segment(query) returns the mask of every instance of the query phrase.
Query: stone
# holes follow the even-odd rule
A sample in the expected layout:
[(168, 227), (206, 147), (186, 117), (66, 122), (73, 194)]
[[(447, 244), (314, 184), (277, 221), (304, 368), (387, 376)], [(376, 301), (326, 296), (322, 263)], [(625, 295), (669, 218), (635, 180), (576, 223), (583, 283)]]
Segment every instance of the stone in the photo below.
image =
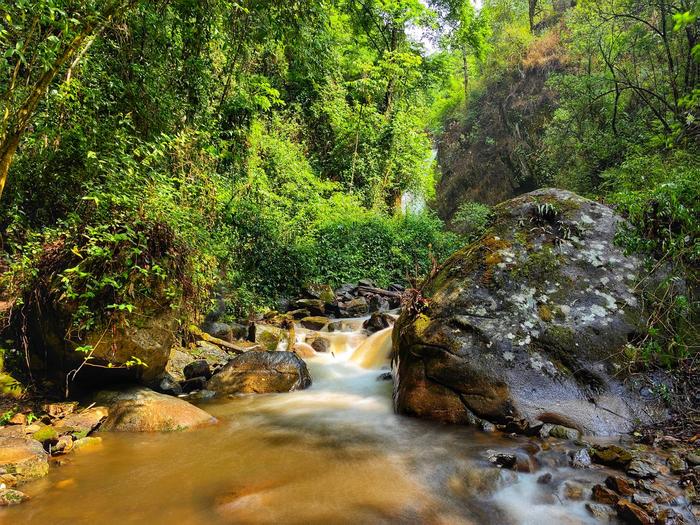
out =
[(209, 363), (204, 359), (198, 359), (186, 365), (183, 371), (185, 379), (190, 379), (194, 378), (203, 377), (207, 379), (211, 377), (212, 373)]
[(592, 461), (590, 455), (587, 449), (584, 448), (577, 451), (572, 455), (570, 465), (571, 463), (572, 468), (582, 469), (591, 467)]
[(182, 392), (182, 388), (177, 380), (166, 372), (160, 379), (157, 385), (154, 386), (154, 390), (161, 393), (173, 396), (179, 396)]
[(5, 506), (10, 506), (17, 505), (29, 499), (27, 495), (17, 490), (11, 489), (0, 490), (0, 507)]
[(326, 327), (329, 323), (329, 319), (327, 317), (319, 316), (312, 316), (303, 318), (300, 323), (306, 329), (319, 331)]
[(636, 493), (634, 489), (627, 480), (621, 477), (617, 476), (608, 476), (605, 481), (605, 485), (610, 489), (614, 491), (623, 496), (630, 496)]
[(359, 297), (342, 304), (341, 307), (344, 311), (347, 316), (353, 317), (360, 316), (364, 315), (368, 313), (368, 305), (367, 300), (363, 297)]
[(32, 438), (40, 442), (46, 446), (48, 444), (57, 441), (58, 437), (58, 433), (55, 428), (49, 426), (45, 426), (32, 434)]
[(380, 331), (393, 325), (393, 318), (389, 315), (385, 313), (381, 313), (375, 312), (363, 323), (362, 327), (370, 333), (374, 333)]
[(668, 458), (667, 462), (671, 473), (676, 474), (680, 474), (684, 472), (689, 468), (686, 462), (675, 453)]
[(393, 379), (391, 372), (386, 372), (377, 376), (377, 381), (392, 381)]
[(52, 418), (60, 418), (65, 417), (73, 413), (78, 407), (78, 402), (64, 402), (60, 403), (49, 403), (42, 405), (42, 410)]
[(632, 452), (617, 445), (609, 445), (609, 446), (594, 448), (592, 452), (592, 458), (594, 462), (609, 466), (620, 468), (621, 467), (625, 467), (636, 458)]
[(503, 468), (511, 469), (516, 466), (517, 458), (516, 454), (497, 452), (489, 449), (486, 453), (490, 462), (498, 467)]
[(251, 352), (236, 357), (230, 361), (210, 379), (206, 387), (220, 395), (225, 394), (256, 393), (285, 392), (304, 389), (311, 385), (311, 379), (305, 362), (292, 352)]
[(303, 309), (308, 311), (310, 316), (323, 316), (325, 313), (325, 301), (318, 299), (298, 299), (294, 304), (296, 309)]
[(629, 463), (626, 470), (627, 474), (635, 478), (646, 479), (654, 478), (659, 475), (659, 471), (654, 465), (647, 461), (636, 459)]
[(109, 415), (102, 425), (101, 430), (117, 432), (158, 432), (186, 430), (212, 424), (217, 421), (210, 414), (187, 402), (177, 398), (157, 393), (144, 387), (133, 387), (125, 390), (101, 392), (97, 397), (98, 401), (109, 406)]
[(313, 299), (317, 299), (322, 301), (325, 303), (334, 303), (336, 294), (332, 288), (332, 287), (326, 284), (311, 284), (307, 286), (305, 291), (307, 295)]
[(593, 501), (609, 505), (614, 505), (621, 497), (613, 491), (606, 487), (599, 484), (595, 484), (592, 489), (592, 497)]
[(25, 438), (0, 436), (0, 472), (14, 476), (18, 482), (22, 482), (42, 477), (49, 472), (48, 457), (41, 444), (37, 440)]
[[(71, 386), (85, 385), (89, 387), (120, 382), (137, 382), (149, 385), (164, 373), (177, 330), (179, 311), (167, 298), (161, 296), (162, 300), (146, 299), (135, 301), (133, 313), (124, 313), (127, 322), (114, 323), (108, 331), (99, 326), (85, 334), (79, 346), (92, 346), (90, 363), (97, 366), (83, 367), (71, 382)], [(49, 372), (64, 384), (66, 374), (80, 366), (86, 357), (84, 353), (75, 351), (76, 344), (69, 342), (65, 336), (72, 323), (71, 301), (58, 301), (50, 304), (42, 304), (42, 310), (32, 315), (29, 328), (31, 350), (37, 357), (31, 361), (33, 366)], [(136, 358), (146, 366), (127, 365)], [(55, 294), (46, 294), (51, 297)]]
[(626, 254), (615, 242), (616, 232), (625, 221), (608, 207), (560, 189), (541, 189), (495, 206), (493, 225), (480, 240), (458, 251), (429, 279), (397, 320), (392, 354), (395, 377), (394, 405), (397, 413), (467, 425), (477, 417), (499, 425), (518, 420), (531, 420), (577, 429), (584, 435), (616, 435), (633, 430), (634, 424), (663, 420), (668, 413), (661, 403), (643, 398), (625, 379), (624, 347), (645, 326), (642, 293), (633, 286), (636, 278), (647, 275), (642, 259)]
[(183, 370), (188, 364), (195, 360), (195, 357), (182, 347), (175, 347), (171, 349), (167, 363), (164, 371), (175, 381), (181, 381), (185, 380)]
[(548, 484), (552, 482), (553, 477), (551, 473), (548, 472), (541, 475), (537, 478), (537, 483), (540, 484)]
[(258, 343), (267, 351), (275, 351), (283, 337), (282, 331), (279, 328), (259, 325), (256, 331), (256, 343)]
[(53, 426), (55, 427), (58, 434), (65, 434), (69, 433), (77, 437), (84, 437), (88, 435), (98, 428), (101, 423), (106, 419), (109, 413), (108, 408), (101, 406), (94, 406), (84, 410), (71, 414), (58, 421), (54, 422)]
[(325, 353), (329, 352), (331, 344), (329, 340), (324, 337), (317, 336), (307, 340), (315, 352), (321, 353)]
[(205, 377), (202, 376), (198, 377), (193, 377), (188, 379), (180, 383), (183, 393), (189, 393), (205, 389), (206, 389), (208, 379)]
[(82, 451), (91, 449), (102, 445), (102, 438), (91, 436), (78, 439), (73, 444), (73, 452)]
[(231, 326), (225, 323), (219, 322), (213, 322), (209, 323), (205, 323), (201, 328), (202, 331), (216, 338), (228, 341), (232, 341), (234, 338), (233, 332)]
[(51, 446), (50, 452), (53, 456), (53, 454), (62, 453), (66, 453), (71, 451), (73, 447), (73, 438), (69, 435), (61, 435), (58, 439), (55, 445)]
[(568, 440), (572, 441), (577, 439), (580, 437), (580, 433), (578, 430), (570, 428), (560, 425), (554, 425), (549, 431), (549, 435), (555, 438)]
[(585, 507), (588, 512), (597, 520), (603, 523), (608, 523), (612, 521), (615, 516), (615, 514), (610, 506), (593, 503), (586, 503)]
[(26, 425), (28, 421), (28, 419), (26, 415), (22, 413), (16, 413), (9, 419), (8, 424), (13, 425)]
[(626, 523), (633, 525), (654, 525), (654, 520), (643, 509), (626, 499), (621, 499), (615, 506), (619, 517)]
[(292, 349), (293, 353), (302, 358), (309, 358), (314, 357), (316, 353), (312, 346), (306, 343), (302, 342), (298, 342), (293, 345)]
[(584, 499), (584, 494), (585, 488), (582, 484), (572, 480), (566, 480), (562, 485), (562, 491), (564, 498), (575, 501), (579, 501)]
[(691, 465), (695, 466), (699, 466), (700, 464), (700, 453), (690, 453), (686, 455), (686, 461)]

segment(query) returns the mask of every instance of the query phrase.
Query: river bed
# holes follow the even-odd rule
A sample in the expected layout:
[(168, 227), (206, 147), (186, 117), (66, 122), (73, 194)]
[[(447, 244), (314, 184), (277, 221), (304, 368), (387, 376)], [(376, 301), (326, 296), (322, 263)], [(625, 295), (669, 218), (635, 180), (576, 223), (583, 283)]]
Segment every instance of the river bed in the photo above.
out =
[[(248, 395), (201, 403), (201, 407), (220, 419), (217, 425), (188, 432), (157, 434), (101, 433), (103, 444), (68, 456), (45, 478), (22, 487), (33, 499), (24, 505), (0, 511), (1, 524), (151, 524), (299, 524), (346, 523), (517, 524), (583, 524), (596, 522), (586, 510), (583, 501), (568, 501), (561, 480), (577, 477), (585, 487), (604, 478), (603, 472), (574, 471), (566, 466), (565, 445), (533, 473), (517, 473), (490, 465), (487, 450), (519, 451), (526, 456), (538, 442), (529, 438), (486, 433), (466, 427), (446, 426), (394, 415), (391, 402), (392, 382), (378, 377), (387, 372), (391, 329), (367, 337), (359, 327), (360, 319), (345, 332), (323, 333), (331, 341), (330, 352), (306, 359), (314, 382), (308, 390), (284, 394)], [(537, 478), (547, 471), (554, 475), (549, 484), (537, 483)], [(303, 341), (310, 332), (300, 329), (296, 337)]]

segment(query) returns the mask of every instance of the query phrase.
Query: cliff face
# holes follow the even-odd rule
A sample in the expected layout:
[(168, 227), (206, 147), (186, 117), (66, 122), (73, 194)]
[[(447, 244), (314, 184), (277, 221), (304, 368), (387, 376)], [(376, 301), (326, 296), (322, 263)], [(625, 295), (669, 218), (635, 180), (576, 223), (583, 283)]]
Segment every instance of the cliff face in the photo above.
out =
[(563, 72), (566, 67), (558, 33), (552, 32), (533, 42), (523, 60), (489, 81), (483, 95), (470, 101), (467, 118), (455, 118), (445, 126), (445, 130), (438, 139), (438, 159), (442, 177), (437, 189), (437, 210), (441, 218), (450, 221), (460, 204), (467, 201), (495, 204), (536, 188), (537, 161), (542, 145), (542, 138), (557, 104), (557, 93), (546, 85), (551, 74)]

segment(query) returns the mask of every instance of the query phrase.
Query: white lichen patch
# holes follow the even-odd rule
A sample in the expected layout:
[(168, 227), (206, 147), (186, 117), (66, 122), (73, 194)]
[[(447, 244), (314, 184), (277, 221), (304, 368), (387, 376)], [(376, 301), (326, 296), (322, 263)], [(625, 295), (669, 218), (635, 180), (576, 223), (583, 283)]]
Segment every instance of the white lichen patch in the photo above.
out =
[(503, 359), (508, 362), (513, 361), (515, 357), (513, 353), (509, 351), (507, 351), (502, 354)]

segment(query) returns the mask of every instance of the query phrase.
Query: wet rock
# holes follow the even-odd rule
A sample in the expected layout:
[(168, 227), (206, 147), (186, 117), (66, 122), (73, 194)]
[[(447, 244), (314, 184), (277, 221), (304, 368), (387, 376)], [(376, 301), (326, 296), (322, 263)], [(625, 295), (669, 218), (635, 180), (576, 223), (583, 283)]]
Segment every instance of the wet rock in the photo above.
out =
[(674, 510), (669, 508), (666, 508), (659, 511), (656, 517), (656, 525), (684, 525), (687, 523), (685, 519), (679, 513)]
[(330, 320), (326, 317), (320, 316), (312, 316), (310, 317), (306, 317), (301, 320), (301, 325), (305, 328), (312, 330), (321, 330), (327, 326)]
[(208, 379), (202, 375), (198, 377), (193, 377), (186, 380), (181, 383), (181, 388), (184, 393), (190, 393), (195, 391), (202, 390), (206, 388)]
[(700, 466), (700, 453), (690, 453), (688, 454), (687, 454), (685, 459), (690, 465), (695, 466)]
[(182, 388), (177, 380), (169, 374), (165, 373), (160, 379), (157, 385), (154, 386), (154, 390), (161, 393), (173, 396), (179, 396), (182, 392)]
[(393, 320), (391, 316), (385, 313), (381, 313), (375, 312), (364, 322), (362, 326), (366, 330), (370, 333), (374, 333), (380, 331), (393, 325)]
[(603, 523), (607, 523), (613, 520), (616, 515), (610, 506), (593, 503), (587, 503), (585, 506), (586, 510), (597, 520)]
[[(195, 357), (193, 356), (183, 348), (179, 347), (175, 347), (171, 349), (165, 369), (165, 373), (167, 374), (176, 381), (181, 381), (185, 380), (183, 370), (188, 364), (195, 360)], [(165, 376), (162, 376), (158, 379), (161, 379)]]
[(367, 300), (363, 297), (359, 297), (341, 305), (341, 309), (345, 315), (351, 317), (355, 317), (364, 315), (368, 313), (368, 305)]
[(325, 302), (319, 299), (299, 299), (294, 303), (296, 308), (301, 309), (308, 311), (310, 316), (325, 316)]
[(102, 437), (90, 437), (85, 437), (74, 441), (73, 446), (73, 451), (85, 450), (99, 446), (102, 444)]
[(233, 334), (231, 326), (225, 323), (219, 322), (210, 322), (212, 323), (207, 323), (201, 326), (201, 330), (206, 333), (212, 336), (223, 340), (230, 341), (233, 339)]
[(54, 426), (59, 434), (70, 434), (76, 437), (85, 437), (98, 428), (101, 423), (107, 418), (109, 412), (106, 407), (99, 406), (95, 406), (72, 414), (60, 420), (54, 422)]
[(553, 477), (551, 473), (547, 472), (547, 473), (543, 474), (537, 478), (537, 483), (540, 484), (548, 484), (552, 482)]
[(643, 398), (625, 382), (622, 348), (646, 324), (642, 298), (633, 283), (645, 271), (641, 260), (625, 254), (615, 243), (616, 232), (623, 219), (605, 206), (562, 190), (542, 189), (496, 206), (494, 225), (480, 241), (457, 252), (425, 285), (411, 308), (405, 308), (398, 321), (393, 355), (396, 372), (395, 408), (399, 413), (468, 425), (474, 415), (500, 425), (512, 420), (535, 420), (577, 429), (588, 435), (613, 435), (632, 430), (633, 422), (664, 418), (664, 408)]
[(555, 438), (568, 440), (572, 441), (577, 439), (580, 437), (580, 433), (578, 430), (560, 425), (554, 425), (549, 431), (549, 435)]
[(202, 377), (206, 379), (210, 378), (212, 374), (210, 366), (208, 362), (204, 359), (198, 359), (185, 366), (183, 372), (185, 379), (189, 380), (194, 378), (198, 378)]
[(597, 502), (609, 505), (614, 505), (620, 499), (620, 495), (611, 490), (603, 485), (598, 484), (593, 486), (592, 491), (592, 499)]
[(605, 481), (605, 485), (610, 489), (616, 492), (621, 495), (626, 496), (630, 496), (636, 493), (634, 489), (627, 480), (621, 477), (617, 476), (608, 476)]
[(26, 425), (28, 420), (27, 416), (25, 414), (21, 413), (16, 413), (9, 419), (7, 423), (10, 425)]
[(52, 418), (60, 418), (68, 416), (76, 411), (78, 407), (78, 402), (63, 402), (59, 403), (47, 403), (42, 406), (42, 410)]
[(302, 358), (310, 358), (315, 356), (315, 351), (312, 346), (306, 343), (300, 342), (296, 342), (292, 348), (293, 353)]
[(53, 455), (59, 453), (66, 453), (71, 451), (73, 447), (73, 438), (69, 435), (61, 435), (58, 439), (55, 445), (51, 446), (50, 453)]
[(109, 415), (102, 425), (101, 430), (107, 431), (130, 432), (156, 432), (185, 430), (211, 424), (217, 421), (211, 415), (189, 403), (180, 399), (157, 393), (149, 389), (141, 387), (135, 387), (121, 391), (101, 392), (97, 397), (98, 401), (109, 406)]
[(11, 489), (0, 490), (0, 507), (17, 505), (29, 499), (27, 495), (17, 490)]
[(562, 485), (562, 493), (565, 499), (576, 501), (584, 500), (584, 493), (586, 489), (582, 484), (572, 480), (566, 480)]
[[(311, 317), (311, 312), (307, 309), (298, 309), (287, 312), (287, 316), (290, 316), (294, 320), (300, 320), (307, 317)], [(284, 323), (278, 322), (274, 322), (274, 324), (280, 326)]]
[(273, 327), (264, 327), (258, 326), (258, 330), (256, 332), (256, 343), (258, 343), (267, 351), (275, 351), (283, 337), (282, 331), (280, 329)]
[(667, 462), (670, 470), (673, 474), (680, 474), (684, 472), (689, 468), (686, 462), (676, 454), (674, 454), (669, 457)]
[(605, 465), (620, 468), (624, 468), (635, 459), (634, 453), (617, 445), (610, 445), (605, 447), (599, 447), (592, 450), (592, 458), (594, 462)]
[(14, 476), (18, 482), (22, 482), (42, 477), (48, 473), (48, 457), (41, 444), (37, 440), (24, 438), (0, 436), (0, 472)]
[(620, 499), (615, 506), (619, 517), (624, 521), (632, 525), (653, 525), (655, 520), (639, 506), (625, 499)]
[(489, 450), (486, 453), (490, 462), (495, 465), (501, 468), (511, 469), (516, 466), (517, 459), (516, 455), (511, 453), (506, 453)]
[(592, 462), (590, 455), (587, 449), (584, 448), (577, 451), (572, 455), (571, 460), (571, 464), (572, 468), (581, 469), (588, 468), (591, 466)]
[(207, 388), (219, 394), (255, 393), (284, 392), (306, 388), (311, 385), (311, 379), (304, 361), (291, 352), (255, 352), (241, 355), (233, 359), (219, 371), (209, 380)]
[(630, 462), (626, 470), (627, 474), (633, 477), (645, 479), (654, 478), (659, 475), (658, 469), (652, 464), (650, 462), (637, 459)]
[(309, 340), (311, 346), (315, 352), (322, 353), (327, 353), (330, 349), (330, 341), (325, 338), (320, 336), (316, 336)]
[(377, 377), (378, 382), (379, 381), (392, 381), (392, 376), (391, 372), (386, 372), (381, 374)]
[(32, 438), (39, 442), (43, 444), (46, 449), (49, 444), (57, 442), (58, 437), (58, 433), (54, 427), (48, 426), (44, 426), (32, 434)]

